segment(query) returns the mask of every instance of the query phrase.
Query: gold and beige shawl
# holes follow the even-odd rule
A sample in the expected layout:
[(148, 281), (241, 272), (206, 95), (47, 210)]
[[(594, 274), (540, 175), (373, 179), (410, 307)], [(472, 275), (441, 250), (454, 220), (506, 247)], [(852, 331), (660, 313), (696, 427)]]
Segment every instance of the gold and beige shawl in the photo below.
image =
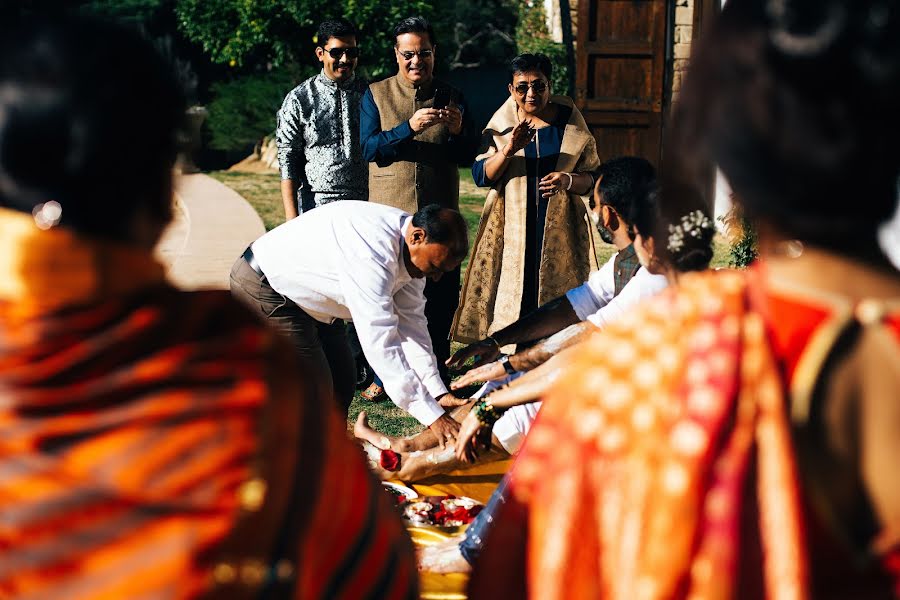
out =
[[(527, 191), (525, 151), (520, 150), (510, 161), (506, 170), (488, 192), (462, 290), (460, 304), (455, 316), (452, 331), (453, 340), (468, 343), (476, 341), (516, 321), (520, 316), (526, 237), (526, 211)], [(583, 283), (597, 266), (593, 228), (587, 213), (586, 197), (561, 191), (549, 199), (540, 264), (538, 302), (542, 304)], [(553, 96), (550, 101), (573, 109), (565, 128), (558, 160), (554, 170), (561, 172), (589, 172), (599, 167), (596, 143), (579, 111), (568, 97)], [(483, 151), (476, 160), (489, 158), (510, 141), (513, 129), (518, 122), (517, 105), (511, 96), (493, 116), (483, 132)]]

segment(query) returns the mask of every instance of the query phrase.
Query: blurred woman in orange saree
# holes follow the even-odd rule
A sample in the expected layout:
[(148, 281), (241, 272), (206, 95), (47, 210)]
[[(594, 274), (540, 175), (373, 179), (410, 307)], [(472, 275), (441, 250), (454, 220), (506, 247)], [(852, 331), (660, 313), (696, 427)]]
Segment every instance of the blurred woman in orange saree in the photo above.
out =
[(169, 67), (137, 33), (84, 18), (34, 19), (2, 23), (0, 34), (0, 597), (22, 599), (251, 598), (417, 598), (412, 546), (380, 485), (372, 478), (316, 372), (294, 358), (290, 345), (266, 329), (224, 291), (182, 292), (169, 286), (151, 252), (170, 216), (177, 126), (185, 114)]
[[(512, 501), (502, 513), (473, 574), (471, 597), (573, 598), (884, 598), (898, 595), (900, 578), (900, 480), (895, 475), (900, 439), (900, 275), (877, 246), (876, 230), (895, 210), (900, 156), (898, 105), (900, 101), (900, 14), (890, 2), (730, 0), (714, 28), (701, 39), (674, 118), (681, 159), (710, 158), (719, 164), (759, 232), (761, 262), (745, 272), (726, 271), (682, 277), (675, 288), (568, 353), (568, 362), (512, 469)], [(662, 199), (673, 212), (702, 161), (687, 160), (676, 169), (664, 165)], [(675, 227), (658, 236), (669, 241), (655, 252), (672, 251), (686, 232)], [(840, 86), (825, 81), (832, 73), (841, 73)]]

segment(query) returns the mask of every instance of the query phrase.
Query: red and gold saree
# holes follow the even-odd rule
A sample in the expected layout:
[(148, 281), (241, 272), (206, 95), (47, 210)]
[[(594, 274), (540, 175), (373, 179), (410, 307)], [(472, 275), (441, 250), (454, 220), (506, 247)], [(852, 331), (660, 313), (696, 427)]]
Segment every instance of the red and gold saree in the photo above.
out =
[(358, 449), (346, 439), (346, 428), (316, 378), (292, 358), (290, 346), (265, 329), (224, 292), (183, 293), (166, 286), (161, 268), (143, 251), (81, 238), (63, 229), (39, 232), (29, 216), (0, 210), (0, 598), (90, 599), (295, 597), (302, 598), (416, 597), (416, 574), (411, 545), (387, 497), (368, 472)]
[[(513, 468), (513, 501), (499, 521), (472, 579), (472, 598), (526, 595), (543, 600), (595, 598), (622, 599), (811, 598), (826, 589), (835, 597), (889, 597), (892, 583), (883, 571), (845, 580), (840, 550), (825, 521), (810, 510), (811, 490), (803, 484), (795, 444), (797, 430), (805, 424), (818, 375), (831, 348), (856, 317), (875, 332), (885, 364), (896, 373), (900, 360), (900, 310), (887, 303), (854, 306), (769, 290), (757, 298), (759, 270), (696, 274), (580, 346), (560, 383), (549, 396)], [(897, 532), (880, 531), (873, 543), (898, 542)], [(883, 546), (876, 553), (887, 565), (900, 554)], [(525, 544), (526, 563), (517, 562), (517, 548)], [(508, 574), (525, 567), (525, 582)]]

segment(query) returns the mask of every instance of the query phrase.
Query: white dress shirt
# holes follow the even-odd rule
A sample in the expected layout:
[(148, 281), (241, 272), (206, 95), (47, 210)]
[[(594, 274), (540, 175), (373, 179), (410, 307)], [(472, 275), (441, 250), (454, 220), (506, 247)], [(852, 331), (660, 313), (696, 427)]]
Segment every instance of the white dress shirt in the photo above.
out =
[(617, 254), (611, 257), (600, 269), (592, 273), (586, 283), (567, 292), (566, 296), (579, 319), (590, 321), (601, 329), (633, 308), (636, 303), (659, 292), (668, 286), (665, 276), (652, 274), (643, 267), (639, 268), (635, 274), (622, 289), (619, 294), (615, 296), (614, 261)]
[(382, 379), (385, 389), (396, 405), (428, 427), (445, 412), (435, 399), (448, 391), (439, 374), (424, 315), (424, 278), (414, 278), (408, 273), (403, 256), (404, 236), (412, 217), (397, 208), (361, 201), (342, 201), (324, 205), (287, 222), (259, 238), (252, 246), (253, 254), (272, 288), (295, 303), (316, 320), (327, 324), (336, 319), (353, 320), (366, 359)]

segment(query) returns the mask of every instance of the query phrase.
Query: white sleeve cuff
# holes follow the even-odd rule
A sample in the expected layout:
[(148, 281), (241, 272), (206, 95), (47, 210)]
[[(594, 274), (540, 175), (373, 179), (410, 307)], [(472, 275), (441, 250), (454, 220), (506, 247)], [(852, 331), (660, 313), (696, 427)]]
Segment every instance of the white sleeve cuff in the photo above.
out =
[(432, 398), (420, 399), (410, 402), (406, 409), (406, 411), (422, 424), (427, 427), (443, 415), (446, 411)]
[(440, 377), (438, 373), (435, 372), (423, 378), (423, 383), (429, 394), (434, 398), (439, 398), (450, 391), (448, 389)]

